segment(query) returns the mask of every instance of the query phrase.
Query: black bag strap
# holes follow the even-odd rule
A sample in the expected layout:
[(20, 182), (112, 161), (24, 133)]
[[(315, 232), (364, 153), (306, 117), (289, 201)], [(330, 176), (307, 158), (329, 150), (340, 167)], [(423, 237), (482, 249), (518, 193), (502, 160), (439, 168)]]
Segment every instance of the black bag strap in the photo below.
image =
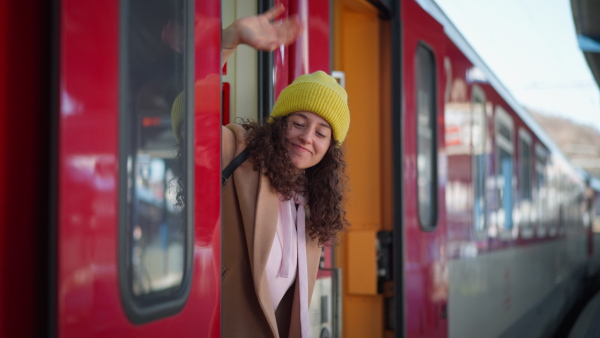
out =
[(233, 173), (236, 168), (240, 166), (243, 162), (247, 160), (249, 153), (248, 149), (246, 148), (237, 156), (232, 160), (222, 172), (222, 186), (223, 184), (224, 186), (228, 179)]

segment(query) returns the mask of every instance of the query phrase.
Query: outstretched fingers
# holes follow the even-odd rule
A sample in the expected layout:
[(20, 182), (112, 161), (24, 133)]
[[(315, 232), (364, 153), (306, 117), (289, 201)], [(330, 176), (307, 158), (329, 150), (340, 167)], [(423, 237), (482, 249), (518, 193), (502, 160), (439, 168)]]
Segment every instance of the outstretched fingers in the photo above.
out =
[(297, 15), (294, 15), (281, 23), (281, 26), (278, 31), (278, 35), (280, 44), (286, 45), (286, 46), (296, 41), (302, 32), (303, 28)]
[(279, 4), (266, 12), (258, 16), (250, 16), (236, 20), (233, 25), (225, 29), (222, 42), (225, 49), (230, 48), (234, 48), (241, 44), (246, 44), (258, 50), (272, 51), (282, 45), (288, 45), (294, 42), (298, 38), (302, 31), (303, 27), (297, 15), (293, 15), (288, 18), (280, 20), (274, 20), (286, 10), (283, 5)]
[(268, 10), (260, 16), (264, 16), (267, 20), (272, 21), (285, 11), (285, 6), (284, 8), (283, 4), (280, 3)]

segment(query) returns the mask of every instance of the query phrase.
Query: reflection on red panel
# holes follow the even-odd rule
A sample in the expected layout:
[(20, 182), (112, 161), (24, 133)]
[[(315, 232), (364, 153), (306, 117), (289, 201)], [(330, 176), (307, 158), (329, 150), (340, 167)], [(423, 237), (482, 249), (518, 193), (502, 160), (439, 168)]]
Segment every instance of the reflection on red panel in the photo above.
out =
[(308, 0), (296, 0), (291, 2), (290, 0), (288, 9), (291, 15), (296, 13), (305, 27), (300, 36), (295, 43), (289, 46), (289, 58), (288, 73), (290, 82), (300, 75), (308, 73), (309, 59), (308, 55), (309, 53), (309, 37), (311, 32), (308, 28), (309, 20)]
[(329, 22), (330, 12), (329, 3), (325, 1), (313, 0), (279, 0), (274, 3), (283, 3), (287, 10), (284, 15), (289, 16), (297, 14), (304, 26), (304, 30), (296, 42), (287, 47), (281, 47), (274, 51), (275, 83), (275, 99), (283, 89), (297, 77), (303, 74), (310, 73), (320, 70), (330, 73), (330, 39)]
[[(409, 192), (405, 197), (405, 236), (411, 240), (406, 241), (405, 256), (406, 263), (405, 280), (406, 308), (411, 310), (406, 312), (406, 332), (407, 336), (448, 337), (448, 323), (443, 314), (448, 298), (446, 243), (447, 231), (445, 215), (445, 187), (441, 181), (438, 187), (438, 221), (435, 231), (423, 231), (419, 223), (417, 201), (413, 193), (418, 190), (416, 173), (417, 159), (416, 128), (405, 128), (403, 136), (405, 153), (403, 157), (407, 174), (404, 180), (404, 191)], [(408, 126), (417, 125), (416, 117), (415, 58), (418, 42), (425, 42), (433, 51), (438, 72), (437, 90), (438, 100), (437, 114), (443, 116), (443, 89), (444, 79), (442, 54), (444, 50), (443, 27), (430, 16), (415, 2), (402, 2), (404, 18), (403, 54), (411, 56), (405, 58), (403, 68), (405, 108), (405, 117), (404, 124)], [(438, 149), (443, 149), (445, 140), (443, 124), (437, 119)], [(427, 30), (421, 29), (428, 26)]]
[[(118, 1), (88, 2), (64, 0), (61, 7), (60, 48), (59, 188), (58, 269), (58, 337), (71, 337), (92, 336), (102, 330), (124, 322), (115, 281), (116, 273), (116, 262), (117, 198), (116, 183), (118, 91)], [(104, 329), (98, 324), (101, 318), (104, 323)]]
[[(118, 167), (127, 164), (118, 162), (119, 92), (119, 1), (113, 0), (90, 2), (63, 0), (60, 7), (60, 83), (58, 141), (58, 203), (57, 331), (59, 337), (114, 337), (219, 336), (219, 211), (220, 85), (220, 1), (196, 1), (195, 29), (196, 43), (195, 80), (196, 86), (195, 127), (195, 196), (194, 217), (195, 233), (191, 292), (186, 304), (179, 313), (141, 325), (133, 325), (123, 312), (118, 284), (117, 244), (118, 214)], [(151, 118), (141, 124), (154, 125), (160, 121)]]
[(308, 29), (310, 38), (308, 48), (310, 52), (309, 56), (308, 73), (312, 73), (318, 70), (325, 71), (327, 74), (331, 72), (330, 66), (331, 62), (330, 53), (331, 40), (330, 35), (330, 9), (329, 2), (317, 0), (310, 0), (308, 7)]
[(301, 21), (304, 25), (304, 29), (302, 34), (296, 42), (289, 47), (289, 77), (291, 81), (302, 74), (310, 73), (320, 70), (330, 74), (330, 29), (329, 20), (330, 14), (329, 3), (325, 1), (313, 0), (296, 0), (289, 3), (289, 10), (291, 14), (298, 14)]
[[(220, 9), (220, 1), (197, 0), (195, 4), (196, 12), (195, 24), (196, 30), (195, 59), (195, 125), (194, 192), (195, 243), (194, 285), (188, 303), (195, 302), (188, 321), (201, 323), (199, 330), (193, 336), (220, 337), (220, 178), (220, 145), (221, 107), (220, 96), (221, 92), (220, 39), (221, 34)], [(204, 28), (199, 32), (199, 26)]]
[[(281, 91), (289, 84), (288, 76), (289, 62), (289, 58), (288, 54), (291, 47), (290, 46), (286, 47), (280, 46), (279, 48), (273, 51), (274, 69), (274, 92), (273, 96), (276, 100)], [(276, 5), (280, 3), (283, 4), (286, 9), (285, 13), (280, 18), (286, 17), (292, 15), (296, 13), (289, 7), (291, 6), (290, 2), (292, 3), (296, 0), (289, 1), (287, 0), (277, 0), (273, 3)]]

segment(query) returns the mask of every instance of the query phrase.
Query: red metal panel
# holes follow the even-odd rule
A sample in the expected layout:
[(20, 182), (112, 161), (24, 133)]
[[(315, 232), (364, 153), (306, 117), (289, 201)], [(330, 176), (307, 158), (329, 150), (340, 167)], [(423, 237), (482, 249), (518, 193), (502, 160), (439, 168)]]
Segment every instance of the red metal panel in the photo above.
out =
[[(304, 25), (304, 30), (296, 42), (288, 47), (281, 47), (274, 52), (276, 81), (275, 82), (275, 97), (277, 97), (282, 90), (297, 77), (303, 74), (310, 73), (320, 70), (330, 73), (330, 10), (329, 2), (316, 0), (282, 0), (275, 3), (283, 3), (287, 8), (286, 12), (287, 16), (297, 14)], [(285, 55), (289, 55), (286, 60)]]
[(220, 64), (221, 42), (221, 14), (219, 1), (196, 0), (195, 34), (196, 38), (195, 53), (195, 143), (194, 169), (195, 229), (194, 269), (193, 284), (186, 314), (186, 321), (182, 325), (199, 324), (199, 328), (189, 331), (195, 336), (220, 337), (220, 175), (221, 85)]
[(296, 0), (289, 2), (289, 12), (298, 14), (305, 27), (304, 31), (295, 44), (289, 47), (290, 58), (289, 67), (289, 75), (291, 81), (300, 75), (320, 70), (330, 73), (330, 24), (329, 19), (330, 15), (329, 2), (314, 0)]
[(443, 177), (438, 180), (438, 219), (436, 229), (429, 232), (423, 231), (419, 223), (417, 199), (415, 195), (417, 190), (417, 141), (415, 59), (417, 48), (420, 41), (426, 44), (434, 53), (437, 81), (437, 112), (438, 116), (437, 131), (438, 150), (443, 153), (444, 139), (443, 103), (445, 78), (443, 60), (445, 52), (443, 36), (443, 28), (416, 3), (412, 1), (402, 1), (403, 43), (403, 59), (404, 117), (403, 123), (404, 153), (404, 197), (405, 212), (404, 219), (405, 267), (406, 331), (407, 336), (448, 337), (448, 320), (442, 316), (447, 302), (446, 245), (445, 202), (445, 189)]
[(308, 0), (308, 29), (310, 38), (308, 43), (309, 59), (308, 72), (310, 73), (321, 70), (327, 73), (331, 73), (331, 59), (330, 54), (331, 50), (330, 23), (330, 2), (319, 0)]
[(127, 318), (122, 308), (117, 279), (118, 173), (118, 164), (118, 109), (119, 1), (113, 0), (96, 2), (73, 0), (65, 0), (61, 3), (60, 42), (59, 178), (58, 287), (58, 337), (118, 337), (219, 336), (219, 207), (220, 89), (220, 1), (196, 1), (195, 27), (196, 45), (195, 76), (196, 91), (195, 122), (195, 194), (194, 218), (195, 230), (193, 270), (191, 291), (185, 307), (178, 314), (143, 325), (133, 325)]
[(65, 0), (61, 3), (60, 46), (60, 68), (59, 148), (58, 272), (58, 337), (92, 336), (107, 331), (112, 332), (126, 323), (121, 309), (116, 280), (117, 182), (118, 54), (118, 1), (88, 2), (72, 0)]
[(308, 73), (309, 59), (309, 48), (308, 50), (310, 33), (309, 25), (310, 19), (308, 6), (309, 6), (308, 0), (293, 0), (288, 3), (288, 7), (290, 14), (297, 14), (305, 26), (302, 33), (295, 43), (288, 48), (289, 52), (289, 64), (288, 68), (289, 80), (291, 82), (300, 75)]

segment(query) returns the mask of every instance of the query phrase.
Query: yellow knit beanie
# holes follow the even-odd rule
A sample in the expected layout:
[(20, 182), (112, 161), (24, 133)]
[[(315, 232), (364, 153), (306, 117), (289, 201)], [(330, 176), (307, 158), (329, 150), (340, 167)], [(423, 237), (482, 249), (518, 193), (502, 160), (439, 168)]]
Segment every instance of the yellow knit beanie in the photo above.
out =
[(343, 87), (340, 86), (334, 78), (322, 71), (318, 71), (314, 73), (302, 75), (297, 78), (287, 87), (281, 92), (274, 106), (271, 117), (283, 117), (295, 112), (304, 111), (310, 112), (318, 115), (326, 120), (331, 126), (333, 133), (333, 138), (341, 144), (344, 140), (348, 131), (350, 122), (350, 115), (347, 100), (347, 94)]

